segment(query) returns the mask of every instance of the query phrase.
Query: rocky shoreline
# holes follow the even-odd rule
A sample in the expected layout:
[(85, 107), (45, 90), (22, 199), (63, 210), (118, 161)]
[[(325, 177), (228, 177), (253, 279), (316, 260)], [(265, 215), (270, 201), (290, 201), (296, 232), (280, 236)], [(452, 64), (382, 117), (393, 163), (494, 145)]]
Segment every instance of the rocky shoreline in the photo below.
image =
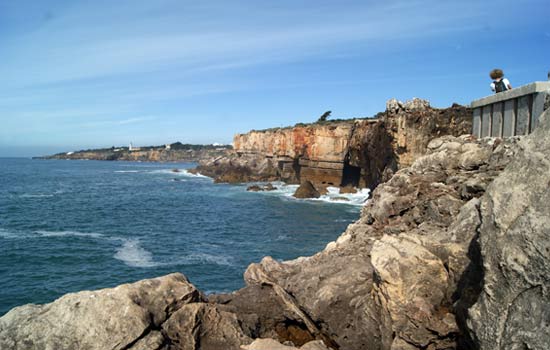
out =
[(406, 166), (406, 162), (387, 179), (383, 177), (357, 220), (337, 240), (315, 255), (281, 263), (267, 256), (259, 263), (250, 265), (244, 275), (247, 287), (229, 294), (204, 296), (180, 273), (102, 290), (68, 294), (50, 304), (20, 306), (0, 318), (0, 349), (271, 349), (380, 349), (399, 350), (422, 349), (550, 349), (550, 307), (548, 301), (550, 286), (550, 195), (548, 175), (550, 171), (550, 111), (541, 116), (539, 127), (530, 135), (504, 139), (449, 135), (427, 141), (425, 151)]

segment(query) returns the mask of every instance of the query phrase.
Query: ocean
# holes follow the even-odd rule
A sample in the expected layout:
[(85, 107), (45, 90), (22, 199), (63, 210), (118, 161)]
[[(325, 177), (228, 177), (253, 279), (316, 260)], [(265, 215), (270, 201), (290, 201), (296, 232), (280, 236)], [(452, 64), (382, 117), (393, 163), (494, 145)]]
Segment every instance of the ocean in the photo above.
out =
[(0, 165), (0, 316), (16, 306), (28, 303), (48, 303), (69, 292), (104, 288), (175, 272), (182, 272), (200, 289), (207, 293), (231, 292), (244, 286), (242, 275), (248, 265), (268, 255), (281, 261), (311, 255), (324, 248), (327, 243), (334, 240), (357, 218), (368, 191), (343, 196), (349, 201), (343, 201), (335, 188), (318, 200), (298, 200), (291, 196), (297, 186), (274, 183), (278, 190), (270, 192), (246, 192), (247, 185), (216, 184), (209, 178), (189, 173), (185, 170), (195, 166), (191, 163), (159, 163), (47, 160), (35, 160), (20, 158), (2, 158)]

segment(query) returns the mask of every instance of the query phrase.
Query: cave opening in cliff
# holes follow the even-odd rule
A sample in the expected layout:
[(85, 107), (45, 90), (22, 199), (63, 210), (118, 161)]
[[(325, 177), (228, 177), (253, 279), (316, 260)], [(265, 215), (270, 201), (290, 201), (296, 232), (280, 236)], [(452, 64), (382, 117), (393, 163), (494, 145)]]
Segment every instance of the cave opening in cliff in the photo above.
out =
[(358, 187), (360, 182), (361, 171), (360, 167), (353, 166), (348, 163), (350, 162), (346, 160), (344, 164), (344, 168), (343, 169), (341, 185), (342, 187), (350, 185), (356, 187)]

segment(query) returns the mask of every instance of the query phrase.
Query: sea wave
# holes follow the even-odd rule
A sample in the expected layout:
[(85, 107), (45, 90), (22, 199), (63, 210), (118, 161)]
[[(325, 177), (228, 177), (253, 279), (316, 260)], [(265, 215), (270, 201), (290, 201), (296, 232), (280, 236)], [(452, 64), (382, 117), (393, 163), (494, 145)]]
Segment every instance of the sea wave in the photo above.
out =
[(173, 176), (178, 176), (195, 178), (210, 179), (212, 179), (210, 177), (200, 174), (195, 174), (188, 171), (188, 169), (181, 169), (174, 168), (170, 169), (164, 169), (152, 171), (158, 173), (169, 174)]
[(49, 198), (54, 197), (54, 194), (34, 194), (27, 193), (19, 195), (20, 198)]
[(176, 264), (181, 264), (185, 265), (194, 264), (212, 264), (224, 266), (233, 266), (234, 264), (232, 257), (225, 255), (217, 255), (205, 253), (193, 253), (186, 256), (177, 259)]
[(318, 201), (336, 204), (342, 204), (356, 206), (363, 206), (369, 197), (370, 189), (360, 189), (355, 193), (347, 193), (341, 194), (338, 187), (327, 187), (327, 193), (318, 198), (302, 199), (298, 199), (293, 196), (299, 186), (297, 185), (290, 185), (279, 182), (273, 182), (272, 185), (277, 188), (272, 191), (267, 191), (253, 192), (265, 195), (274, 195), (281, 196), (288, 199), (302, 201)]
[(100, 233), (88, 232), (70, 231), (72, 230), (66, 231), (50, 231), (41, 230), (37, 231), (34, 231), (34, 233), (42, 237), (62, 237), (69, 236), (78, 237), (99, 238), (104, 237), (104, 235)]
[(0, 228), (0, 238), (9, 239), (16, 239), (23, 238), (23, 235), (17, 232)]
[(113, 172), (116, 173), (138, 173), (143, 171), (135, 170), (117, 170)]
[(141, 247), (140, 243), (138, 239), (123, 239), (123, 243), (121, 247), (118, 248), (116, 254), (115, 252), (114, 258), (123, 262), (127, 265), (131, 267), (153, 267), (161, 265), (162, 263), (155, 262), (153, 259), (152, 253)]

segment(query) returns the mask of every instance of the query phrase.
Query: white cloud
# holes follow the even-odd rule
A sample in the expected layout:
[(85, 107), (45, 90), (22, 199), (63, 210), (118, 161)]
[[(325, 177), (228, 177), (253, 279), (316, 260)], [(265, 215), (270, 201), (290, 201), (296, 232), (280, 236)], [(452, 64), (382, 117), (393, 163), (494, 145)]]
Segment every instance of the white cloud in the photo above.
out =
[[(191, 6), (189, 2), (179, 8), (176, 2), (165, 1), (164, 7), (138, 2), (110, 2), (108, 7), (84, 5), (71, 7), (67, 12), (57, 14), (45, 25), (35, 31), (6, 41), (10, 52), (0, 69), (0, 74), (10, 86), (23, 86), (133, 74), (141, 74), (176, 71), (194, 73), (214, 69), (229, 69), (273, 62), (300, 60), (311, 56), (337, 52), (344, 53), (352, 42), (362, 45), (383, 40), (409, 40), (443, 34), (448, 31), (475, 29), (466, 19), (475, 14), (475, 5), (468, 13), (453, 11), (453, 6), (434, 1), (378, 4), (356, 4), (318, 8), (287, 6), (272, 13), (257, 7), (240, 5), (235, 8), (225, 3), (216, 7)], [(229, 16), (208, 18), (209, 11), (215, 13), (228, 10)]]

